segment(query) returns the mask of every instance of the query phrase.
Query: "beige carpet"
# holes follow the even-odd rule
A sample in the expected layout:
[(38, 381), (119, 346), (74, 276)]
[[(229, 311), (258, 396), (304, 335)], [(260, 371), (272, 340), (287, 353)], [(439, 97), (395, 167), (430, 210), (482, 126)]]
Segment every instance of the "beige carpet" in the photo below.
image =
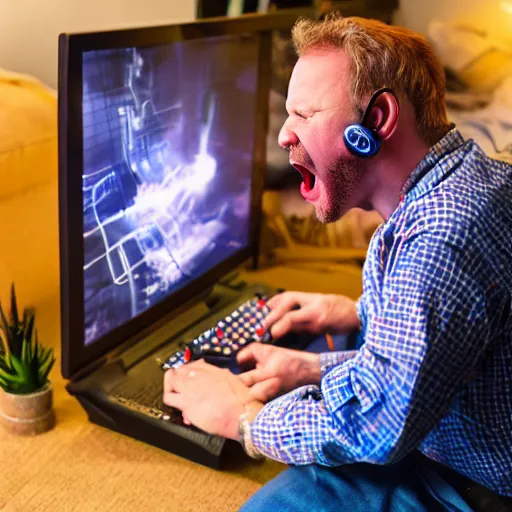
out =
[[(211, 511), (235, 511), (264, 483), (280, 472), (285, 466), (273, 461), (256, 462), (239, 465), (234, 464), (226, 471), (216, 471), (190, 462), (158, 449), (90, 423), (79, 403), (64, 390), (65, 383), (60, 374), (60, 358), (51, 375), (55, 392), (54, 399), (57, 418), (57, 425), (52, 431), (33, 438), (19, 438), (0, 431), (0, 510), (8, 512), (45, 511), (55, 512), (162, 511), (196, 512)], [(322, 271), (300, 268), (272, 268), (248, 275), (249, 280), (266, 282), (282, 287), (315, 291), (340, 292), (356, 297), (360, 291), (360, 277), (356, 271), (346, 272), (346, 268), (329, 266)], [(38, 324), (41, 342), (52, 345), (59, 351), (59, 317), (57, 304), (48, 305), (48, 311), (38, 311)]]

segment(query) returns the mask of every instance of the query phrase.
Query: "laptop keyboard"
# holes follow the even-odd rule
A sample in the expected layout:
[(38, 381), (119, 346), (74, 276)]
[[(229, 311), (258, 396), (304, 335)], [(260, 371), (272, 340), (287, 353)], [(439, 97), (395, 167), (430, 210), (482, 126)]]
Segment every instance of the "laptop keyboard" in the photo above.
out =
[(113, 389), (109, 393), (110, 398), (128, 408), (140, 413), (177, 424), (183, 424), (182, 416), (180, 411), (164, 404), (162, 400), (163, 388), (163, 379), (161, 373), (157, 372), (148, 372), (143, 379), (125, 379)]
[(262, 328), (261, 323), (269, 311), (267, 304), (267, 296), (256, 296), (242, 304), (213, 327), (208, 329), (195, 338), (184, 344), (181, 350), (175, 352), (166, 358), (160, 367), (165, 371), (171, 368), (177, 368), (195, 359), (204, 358), (207, 362), (209, 358), (218, 361), (224, 359), (233, 359), (237, 352), (250, 343), (257, 341), (267, 343), (271, 341), (270, 335)]
[[(183, 344), (182, 348), (168, 356), (160, 366), (165, 371), (171, 368), (177, 368), (192, 360), (201, 358), (212, 361), (233, 360), (237, 352), (245, 346), (255, 341), (270, 342), (270, 337), (261, 326), (262, 321), (268, 313), (267, 298), (263, 296), (255, 296), (241, 305), (214, 326), (188, 342)], [(109, 397), (123, 406), (143, 414), (179, 425), (183, 425), (181, 411), (165, 405), (162, 400), (163, 388), (163, 378), (160, 372), (149, 371), (136, 378), (126, 378), (109, 392)]]

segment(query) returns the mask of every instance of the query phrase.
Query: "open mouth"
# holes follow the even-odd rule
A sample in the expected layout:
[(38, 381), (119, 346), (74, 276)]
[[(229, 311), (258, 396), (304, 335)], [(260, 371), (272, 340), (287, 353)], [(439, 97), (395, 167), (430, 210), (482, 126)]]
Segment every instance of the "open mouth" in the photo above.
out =
[(310, 192), (314, 188), (316, 180), (316, 176), (312, 173), (306, 168), (299, 164), (293, 163), (293, 167), (300, 173), (303, 179), (303, 186), (306, 193)]

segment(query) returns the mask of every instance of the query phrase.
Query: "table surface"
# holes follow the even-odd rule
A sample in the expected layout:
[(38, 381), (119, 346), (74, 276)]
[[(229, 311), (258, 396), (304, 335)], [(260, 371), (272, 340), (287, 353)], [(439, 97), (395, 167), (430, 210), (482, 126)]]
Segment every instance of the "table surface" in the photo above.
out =
[[(0, 429), (0, 460), (4, 467), (0, 479), (0, 511), (81, 511), (94, 512), (143, 510), (160, 511), (235, 511), (263, 484), (283, 470), (284, 466), (274, 461), (234, 462), (227, 470), (220, 471), (207, 468), (89, 422), (84, 411), (76, 400), (65, 391), (65, 381), (60, 374), (59, 306), (55, 302), (37, 313), (39, 337), (43, 344), (54, 346), (57, 362), (50, 376), (54, 390), (54, 403), (57, 420), (55, 429), (35, 437), (17, 437)], [(247, 274), (246, 280), (265, 283), (284, 288), (332, 292), (340, 289), (340, 282), (353, 295), (359, 294), (360, 275), (354, 272), (328, 270), (288, 269), (278, 267)]]

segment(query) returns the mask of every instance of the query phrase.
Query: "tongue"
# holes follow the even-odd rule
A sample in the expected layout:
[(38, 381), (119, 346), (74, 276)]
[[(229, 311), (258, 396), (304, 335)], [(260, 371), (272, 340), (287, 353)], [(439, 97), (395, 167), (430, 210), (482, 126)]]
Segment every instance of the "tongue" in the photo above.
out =
[(304, 184), (305, 189), (307, 192), (311, 190), (314, 186), (315, 182), (315, 176), (311, 173), (305, 168), (299, 165), (295, 165), (296, 169), (299, 171), (302, 176)]

